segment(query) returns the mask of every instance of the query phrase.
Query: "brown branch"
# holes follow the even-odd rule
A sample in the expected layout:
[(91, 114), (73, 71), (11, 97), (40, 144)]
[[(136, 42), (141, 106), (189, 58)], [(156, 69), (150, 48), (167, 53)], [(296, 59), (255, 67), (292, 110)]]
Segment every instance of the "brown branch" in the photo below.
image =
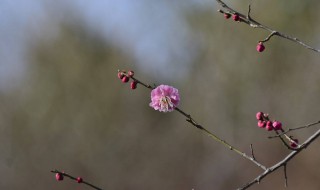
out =
[(314, 125), (320, 124), (320, 121), (319, 121), (312, 123), (302, 126), (294, 128), (290, 128), (274, 136), (267, 137), (270, 138), (275, 138), (288, 133), (295, 130), (298, 130), (311, 127), (312, 126), (316, 126)]
[(283, 167), (284, 167), (284, 173), (285, 183), (285, 187), (288, 187), (288, 182), (287, 178), (288, 180), (287, 175), (287, 163), (285, 163)]
[[(59, 174), (65, 176), (63, 177), (67, 177), (70, 178), (70, 179), (75, 181), (79, 183), (77, 180), (77, 178), (72, 176), (72, 175), (67, 174), (67, 173), (56, 170), (53, 170), (50, 172), (58, 174), (57, 173), (59, 173)], [(98, 190), (102, 190), (102, 189), (86, 181), (83, 180), (80, 182), (94, 189)]]
[[(233, 151), (252, 162), (259, 167), (265, 171), (253, 180), (242, 187), (238, 190), (246, 189), (250, 187), (256, 183), (259, 183), (263, 178), (272, 173), (281, 167), (284, 167), (285, 186), (287, 186), (287, 173), (286, 167), (288, 162), (298, 154), (304, 149), (308, 147), (312, 142), (320, 136), (320, 130), (319, 130), (311, 136), (302, 144), (296, 148), (291, 148), (285, 141), (279, 132), (275, 131), (277, 135), (285, 145), (289, 149), (293, 151), (286, 156), (283, 160), (268, 168), (260, 163), (256, 160), (254, 155), (252, 145), (250, 145), (251, 151), (251, 156), (249, 156), (243, 152), (242, 152), (227, 142), (211, 132), (198, 123), (192, 118), (190, 114), (188, 114), (179, 108), (178, 107), (174, 108), (174, 109), (185, 117), (187, 122), (188, 122), (197, 128), (216, 141), (227, 147), (229, 149)], [(129, 76), (132, 80), (151, 90), (155, 89), (156, 86), (153, 87), (137, 79), (132, 76)], [(315, 123), (307, 125), (307, 126), (311, 126), (320, 123), (320, 121)], [(288, 138), (291, 142), (293, 139), (284, 134), (284, 137)], [(269, 119), (268, 115), (263, 117), (265, 117), (268, 121)], [(280, 131), (283, 133), (285, 130)]]
[[(230, 144), (226, 141), (222, 139), (205, 128), (201, 125), (196, 122), (191, 116), (192, 115), (188, 114), (179, 108), (177, 107), (174, 109), (179, 112), (181, 114), (186, 117), (186, 121), (193, 125), (194, 126), (198, 129), (199, 129), (207, 135), (216, 141), (227, 147), (229, 149), (235, 152), (241, 156), (247, 159), (252, 162), (259, 167), (264, 170), (267, 168), (267, 167), (260, 163), (255, 160), (256, 159), (239, 150), (235, 147)], [(155, 88), (150, 85), (143, 82), (132, 76), (131, 77), (132, 79), (143, 86), (151, 90)], [(126, 72), (122, 72), (125, 73), (126, 75)]]
[(248, 183), (243, 186), (244, 187), (238, 188), (238, 190), (242, 190), (246, 189), (255, 184), (259, 182), (268, 175), (275, 171), (281, 167), (285, 165), (293, 158), (298, 155), (301, 151), (305, 149), (315, 140), (320, 136), (320, 129), (316, 132), (305, 141), (298, 149), (294, 150), (289, 154), (281, 161), (270, 167), (261, 174), (255, 178), (255, 179)]
[(226, 4), (221, 0), (216, 0), (218, 4), (226, 10), (226, 11), (221, 10), (217, 10), (221, 13), (227, 13), (236, 14), (240, 16), (240, 19), (242, 23), (246, 23), (247, 24), (251, 27), (256, 28), (260, 28), (270, 32), (270, 35), (265, 39), (258, 42), (265, 42), (270, 40), (272, 38), (270, 37), (277, 36), (286, 39), (299, 44), (306, 48), (316, 52), (320, 53), (320, 49), (317, 49), (310, 46), (298, 39), (298, 38), (290, 36), (281, 32), (275, 30), (267, 26), (262, 24), (255, 20), (251, 18), (250, 14), (251, 12), (251, 5), (249, 5), (249, 9), (247, 15), (245, 15), (233, 9)]

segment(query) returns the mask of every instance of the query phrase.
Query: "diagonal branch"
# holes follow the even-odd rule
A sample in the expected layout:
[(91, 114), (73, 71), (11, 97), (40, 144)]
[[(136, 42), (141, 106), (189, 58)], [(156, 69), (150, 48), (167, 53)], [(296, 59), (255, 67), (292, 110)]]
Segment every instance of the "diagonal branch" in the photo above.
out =
[(259, 42), (265, 42), (270, 40), (272, 36), (277, 36), (291, 41), (297, 43), (310, 50), (320, 53), (320, 49), (317, 49), (303, 42), (297, 38), (295, 37), (290, 36), (281, 32), (275, 30), (267, 26), (262, 24), (255, 20), (251, 18), (250, 14), (251, 12), (251, 5), (249, 5), (249, 10), (247, 15), (245, 15), (235, 10), (230, 7), (225, 3), (221, 0), (216, 0), (219, 5), (227, 11), (225, 11), (219, 10), (220, 13), (225, 13), (225, 12), (239, 15), (241, 19), (240, 19), (242, 23), (246, 23), (247, 24), (251, 27), (256, 28), (260, 28), (270, 32), (270, 35), (265, 39)]
[(86, 181), (82, 180), (80, 181), (82, 182), (79, 182), (77, 180), (77, 178), (71, 175), (64, 172), (62, 172), (57, 170), (53, 170), (50, 172), (58, 174), (56, 173), (58, 173), (62, 175), (71, 179), (72, 180), (76, 181), (79, 183), (82, 183), (96, 190), (102, 190), (102, 189)]
[[(179, 108), (177, 107), (174, 109), (179, 112), (181, 114), (186, 117), (186, 121), (188, 122), (204, 133), (210, 137), (214, 140), (218, 142), (236, 153), (252, 162), (259, 167), (264, 170), (266, 170), (267, 167), (260, 163), (253, 157), (252, 157), (241, 151), (216, 135), (205, 128), (201, 125), (196, 122), (191, 116), (192, 115), (188, 114)], [(149, 89), (152, 90), (155, 88), (150, 85), (143, 82), (132, 76), (127, 75), (129, 77), (136, 82)], [(126, 74), (125, 72), (122, 73)]]
[(320, 129), (311, 136), (303, 143), (299, 149), (295, 150), (294, 150), (289, 154), (281, 161), (271, 167), (267, 168), (263, 173), (258, 176), (253, 180), (242, 187), (240, 188), (238, 188), (238, 190), (242, 190), (246, 189), (255, 184), (258, 183), (264, 178), (268, 175), (275, 171), (281, 167), (286, 165), (289, 161), (297, 155), (304, 149), (305, 149), (315, 140), (320, 136)]

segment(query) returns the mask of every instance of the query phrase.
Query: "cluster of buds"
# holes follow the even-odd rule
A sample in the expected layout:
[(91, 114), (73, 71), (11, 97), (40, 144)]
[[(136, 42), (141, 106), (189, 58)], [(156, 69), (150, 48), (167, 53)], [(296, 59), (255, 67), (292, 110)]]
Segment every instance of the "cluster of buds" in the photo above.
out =
[[(272, 121), (269, 119), (269, 115), (262, 112), (257, 112), (256, 114), (256, 118), (258, 121), (257, 125), (258, 125), (259, 128), (264, 128), (268, 131), (273, 131), (271, 130), (278, 131), (284, 132), (284, 131), (282, 127), (282, 123), (279, 121), (275, 121), (277, 120)], [(298, 139), (294, 139), (285, 135), (290, 142), (290, 147), (295, 148), (299, 147), (298, 146)]]
[[(62, 181), (64, 178), (64, 172), (60, 173), (59, 171), (58, 173), (56, 173), (55, 177), (57, 181)], [(78, 177), (74, 179), (78, 182), (76, 183), (82, 183), (83, 181), (84, 180), (80, 177)]]
[(274, 120), (276, 121), (270, 121), (269, 116), (268, 114), (264, 114), (263, 112), (257, 112), (256, 114), (256, 118), (258, 121), (258, 127), (263, 128), (264, 128), (268, 131), (272, 131), (273, 130), (277, 131), (278, 130), (282, 130), (282, 123), (278, 121)]
[[(226, 20), (227, 19), (228, 19), (232, 17), (233, 20), (239, 22), (241, 22), (241, 18), (242, 19), (239, 14), (235, 13), (231, 13), (225, 12), (221, 10), (218, 10), (221, 14), (222, 12)], [(256, 50), (259, 52), (263, 52), (265, 49), (265, 45), (264, 47), (263, 42), (259, 42), (256, 47)]]
[(130, 83), (130, 88), (134, 90), (135, 89), (137, 88), (137, 81), (134, 79), (133, 79), (134, 73), (132, 70), (127, 71), (129, 72), (123, 71), (118, 70), (118, 78), (124, 83), (130, 82), (128, 81), (131, 79), (134, 80)]
[(241, 20), (240, 16), (236, 13), (235, 14), (225, 13), (224, 12), (224, 16), (227, 20), (228, 19), (232, 16), (232, 18), (235, 22), (236, 21), (240, 22)]

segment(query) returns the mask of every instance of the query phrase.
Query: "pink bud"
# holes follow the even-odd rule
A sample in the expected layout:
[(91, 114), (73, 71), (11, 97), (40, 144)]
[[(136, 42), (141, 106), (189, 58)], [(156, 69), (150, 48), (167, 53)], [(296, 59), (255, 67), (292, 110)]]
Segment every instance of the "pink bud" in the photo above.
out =
[(256, 50), (259, 52), (263, 52), (265, 49), (265, 47), (262, 42), (259, 42), (257, 46), (256, 45)]
[(119, 79), (123, 79), (124, 75), (125, 76), (123, 72), (118, 72), (118, 77)]
[(129, 77), (125, 76), (122, 78), (122, 82), (125, 83), (127, 83), (129, 81)]
[(137, 83), (138, 82), (134, 81), (133, 82), (132, 81), (130, 85), (131, 89), (133, 89), (133, 90), (137, 88)]
[(231, 17), (231, 14), (225, 13), (224, 12), (224, 16), (227, 20), (228, 19)]
[(267, 121), (266, 126), (266, 130), (268, 131), (272, 131), (273, 129), (272, 122), (271, 121)]
[(55, 176), (57, 181), (62, 181), (64, 177), (63, 178), (63, 174), (59, 173), (58, 174), (57, 172)]
[(298, 139), (291, 139), (295, 142), (291, 142), (290, 145), (292, 148), (296, 148), (298, 145), (298, 141), (299, 143)]
[(257, 112), (256, 115), (256, 119), (258, 120), (262, 120), (263, 116), (263, 112)]
[(260, 128), (264, 128), (266, 126), (266, 122), (261, 120), (259, 120), (258, 123), (258, 127)]
[(234, 14), (232, 17), (234, 21), (239, 21), (240, 19), (239, 15), (238, 14)]
[(77, 183), (82, 183), (83, 181), (84, 180), (80, 177), (77, 177), (76, 179)]
[(274, 121), (273, 124), (274, 129), (277, 130), (281, 130), (282, 128), (282, 123), (278, 121)]
[(128, 75), (129, 77), (133, 77), (134, 75), (134, 71), (130, 70), (129, 72), (128, 70)]

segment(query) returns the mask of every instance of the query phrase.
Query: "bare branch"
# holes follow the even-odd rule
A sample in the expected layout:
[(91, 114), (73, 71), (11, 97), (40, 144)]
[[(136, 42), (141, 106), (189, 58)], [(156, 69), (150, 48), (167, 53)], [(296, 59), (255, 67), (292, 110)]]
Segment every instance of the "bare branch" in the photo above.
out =
[(237, 14), (239, 15), (241, 19), (240, 19), (242, 23), (246, 23), (247, 24), (251, 27), (256, 28), (260, 28), (270, 32), (270, 34), (265, 40), (259, 41), (261, 42), (265, 42), (269, 40), (273, 36), (278, 36), (280, 37), (291, 41), (297, 43), (310, 50), (320, 53), (320, 49), (317, 49), (308, 45), (297, 38), (288, 35), (275, 30), (267, 26), (262, 24), (255, 20), (251, 18), (250, 14), (251, 12), (251, 5), (249, 5), (249, 9), (247, 15), (242, 14), (239, 12), (233, 9), (227, 5), (221, 0), (216, 0), (218, 4), (226, 10), (227, 11), (220, 10), (219, 12), (221, 13), (228, 12), (232, 14)]
[(267, 138), (275, 138), (288, 133), (292, 131), (297, 130), (308, 128), (312, 126), (314, 126), (318, 124), (320, 124), (320, 121), (316, 121), (318, 122), (311, 123), (307, 125), (302, 126), (294, 128), (289, 128), (288, 130), (284, 131), (283, 132), (276, 135), (277, 136), (271, 136)]
[(289, 154), (281, 161), (277, 163), (271, 167), (267, 168), (263, 173), (258, 176), (253, 180), (242, 187), (240, 188), (237, 189), (239, 190), (243, 190), (248, 188), (256, 183), (260, 182), (260, 181), (268, 175), (275, 171), (286, 164), (293, 158), (297, 155), (303, 150), (307, 148), (310, 144), (320, 136), (320, 129), (311, 136), (301, 145), (299, 149), (294, 150)]
[(284, 167), (284, 173), (285, 183), (285, 187), (288, 187), (288, 185), (287, 178), (288, 180), (287, 175), (287, 169), (286, 171), (287, 167), (287, 163), (285, 163), (283, 167)]
[[(59, 174), (65, 176), (63, 177), (67, 177), (70, 178), (70, 179), (75, 181), (79, 183), (77, 180), (77, 178), (72, 176), (72, 175), (67, 174), (67, 173), (56, 170), (53, 170), (50, 172), (58, 174), (57, 173), (59, 173)], [(102, 190), (102, 189), (86, 181), (83, 180), (80, 182), (94, 189), (98, 190)]]
[[(264, 170), (266, 170), (267, 167), (262, 164), (258, 162), (252, 157), (239, 150), (238, 149), (219, 137), (208, 130), (201, 125), (196, 122), (191, 116), (192, 115), (188, 114), (179, 108), (177, 107), (174, 109), (179, 112), (181, 114), (186, 117), (186, 121), (193, 125), (194, 126), (198, 129), (199, 129), (207, 135), (216, 141), (227, 147), (229, 149), (235, 152), (241, 156), (247, 159), (252, 162), (259, 167)], [(155, 88), (145, 83), (132, 76), (128, 76), (138, 83), (147, 88), (151, 90)], [(125, 75), (127, 73), (123, 71), (122, 71)]]

